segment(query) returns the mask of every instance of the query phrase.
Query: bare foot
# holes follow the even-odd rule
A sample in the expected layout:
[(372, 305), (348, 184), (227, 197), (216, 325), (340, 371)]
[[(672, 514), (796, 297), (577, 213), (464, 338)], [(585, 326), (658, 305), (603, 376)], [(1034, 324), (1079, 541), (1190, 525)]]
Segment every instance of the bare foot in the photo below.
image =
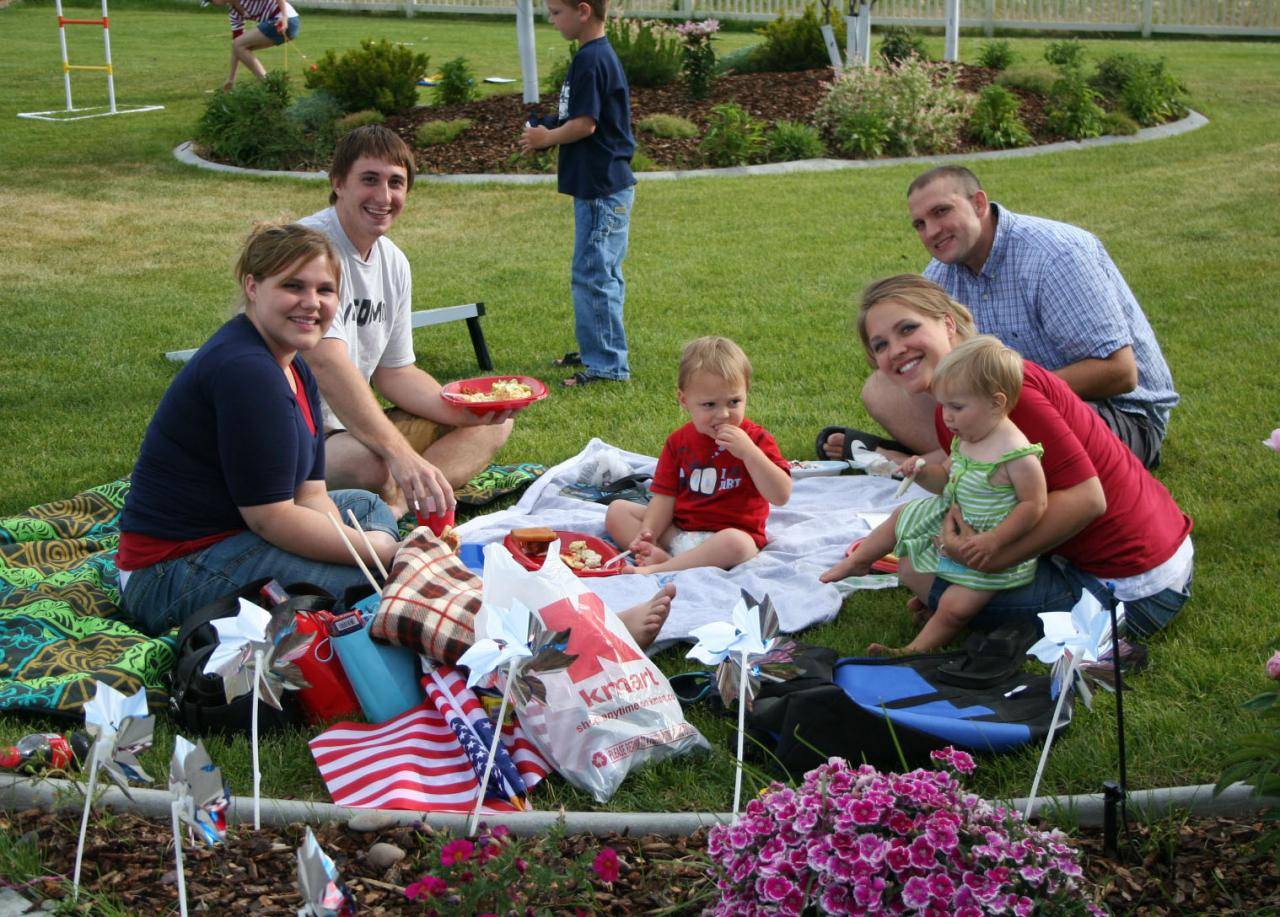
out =
[(653, 643), (670, 613), (671, 604), (676, 592), (675, 584), (668, 584), (659, 589), (650, 599), (622, 612), (618, 615), (642, 650), (646, 649)]
[(642, 567), (653, 567), (664, 563), (670, 560), (672, 555), (653, 541), (643, 540), (638, 542), (633, 552), (636, 559)]
[(926, 622), (933, 616), (934, 612), (922, 600), (917, 597), (913, 596), (906, 605), (906, 610), (911, 616), (913, 621), (917, 627), (923, 627)]
[(906, 648), (896, 648), (877, 643), (872, 643), (868, 645), (867, 652), (868, 656), (883, 657), (897, 657), (911, 654)]

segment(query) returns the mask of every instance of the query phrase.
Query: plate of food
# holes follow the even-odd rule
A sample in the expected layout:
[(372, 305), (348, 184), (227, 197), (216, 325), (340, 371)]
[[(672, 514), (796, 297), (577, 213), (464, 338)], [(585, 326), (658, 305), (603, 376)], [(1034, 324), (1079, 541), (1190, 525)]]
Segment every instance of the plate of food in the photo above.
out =
[(540, 569), (546, 557), (547, 549), (553, 541), (560, 539), (561, 560), (579, 577), (593, 577), (614, 575), (619, 572), (623, 564), (619, 563), (608, 565), (608, 561), (620, 554), (618, 550), (601, 539), (584, 533), (540, 527), (512, 529), (502, 542), (519, 564), (529, 570)]
[(836, 476), (850, 469), (848, 461), (838, 460), (790, 460), (789, 464), (792, 479), (800, 479), (819, 476)]
[[(878, 573), (891, 574), (897, 575), (898, 571), (898, 557), (894, 554), (890, 553), (871, 564), (871, 570)], [(850, 544), (846, 550), (846, 556), (852, 553), (865, 539), (865, 537), (856, 540)]]
[(520, 409), (547, 397), (548, 389), (543, 382), (533, 377), (523, 376), (490, 376), (451, 382), (442, 387), (441, 396), (446, 402), (478, 414)]

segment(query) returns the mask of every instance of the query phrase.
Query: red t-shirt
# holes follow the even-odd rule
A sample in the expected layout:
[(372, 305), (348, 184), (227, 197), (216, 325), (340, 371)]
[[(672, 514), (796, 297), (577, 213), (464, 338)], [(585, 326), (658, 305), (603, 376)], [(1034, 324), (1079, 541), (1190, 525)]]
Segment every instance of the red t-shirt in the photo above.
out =
[[(671, 434), (663, 448), (651, 486), (652, 493), (675, 497), (674, 524), (684, 531), (718, 531), (728, 528), (740, 529), (750, 535), (758, 547), (763, 548), (766, 542), (765, 525), (769, 509), (768, 501), (760, 494), (741, 459), (716, 444), (714, 439), (698, 432), (691, 422)], [(773, 436), (758, 425), (745, 418), (741, 427), (771, 461), (790, 474), (789, 463), (782, 457)]]
[[(1164, 486), (1146, 471), (1134, 454), (1115, 436), (1102, 419), (1057, 376), (1028, 360), (1024, 364), (1024, 382), (1018, 402), (1010, 417), (1030, 442), (1044, 446), (1043, 467), (1049, 491), (1068, 489), (1095, 476), (1100, 480), (1107, 504), (1105, 512), (1074, 537), (1052, 550), (1080, 569), (1101, 578), (1134, 576), (1151, 570), (1171, 557), (1192, 529), (1192, 520), (1178, 506)], [(953, 436), (943, 423), (940, 405), (935, 411), (935, 424), (942, 447), (949, 451)]]

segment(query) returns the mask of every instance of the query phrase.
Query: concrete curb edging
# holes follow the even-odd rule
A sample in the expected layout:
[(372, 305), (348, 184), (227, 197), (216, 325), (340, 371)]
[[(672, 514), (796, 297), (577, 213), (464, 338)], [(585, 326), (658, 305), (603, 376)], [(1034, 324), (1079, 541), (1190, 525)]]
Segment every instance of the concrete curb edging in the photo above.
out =
[[(730, 813), (561, 812), (557, 811), (494, 814), (484, 819), (487, 824), (506, 824), (515, 835), (530, 835), (544, 832), (563, 820), (567, 833), (598, 835), (617, 833), (687, 836), (698, 829), (732, 821)], [(1280, 799), (1254, 796), (1251, 787), (1236, 782), (1214, 797), (1212, 785), (1183, 786), (1130, 792), (1128, 802), (1130, 813), (1139, 820), (1148, 821), (1171, 815), (1230, 816), (1253, 814), (1280, 803)], [(80, 783), (61, 779), (33, 779), (0, 774), (0, 807), (12, 810), (35, 807), (83, 807)], [(299, 822), (314, 823), (347, 821), (354, 815), (375, 810), (352, 809), (327, 803), (263, 798), (261, 802), (261, 822), (278, 827)], [(1101, 793), (1058, 797), (1040, 797), (1037, 812), (1051, 821), (1060, 814), (1067, 821), (1089, 826), (1102, 825), (1104, 807)], [(166, 790), (132, 789), (132, 800), (114, 785), (103, 792), (98, 805), (122, 812), (167, 819), (172, 798)], [(383, 810), (397, 824), (423, 823), (457, 832), (465, 831), (467, 814)], [(237, 796), (233, 797), (228, 820), (241, 825), (252, 822), (252, 797)], [(1018, 798), (1010, 803), (1021, 812), (1026, 800)]]
[[(1078, 141), (1065, 141), (1037, 146), (1005, 150), (868, 160), (816, 159), (733, 167), (695, 170), (674, 170), (636, 173), (637, 181), (664, 181), (694, 178), (716, 178), (825, 172), (888, 167), (911, 163), (941, 164), (945, 163), (1017, 158), (1109, 146), (1144, 142), (1177, 136), (1200, 128), (1210, 123), (1206, 116), (1190, 110), (1186, 117), (1178, 121), (1143, 129), (1130, 136), (1108, 136)], [(288, 178), (304, 180), (328, 180), (327, 172), (277, 171), (237, 167), (205, 160), (194, 152), (192, 141), (186, 141), (173, 150), (174, 157), (182, 163), (213, 171), (239, 175)], [(540, 185), (554, 183), (557, 179), (553, 174), (455, 174), (441, 175), (420, 173), (416, 180), (420, 182), (467, 185), (476, 184)]]

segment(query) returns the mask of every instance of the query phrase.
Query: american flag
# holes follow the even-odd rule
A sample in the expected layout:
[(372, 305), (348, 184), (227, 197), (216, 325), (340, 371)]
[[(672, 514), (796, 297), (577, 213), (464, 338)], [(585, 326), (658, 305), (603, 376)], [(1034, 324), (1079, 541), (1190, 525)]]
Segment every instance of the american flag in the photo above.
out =
[[(334, 802), (347, 807), (468, 812), (474, 806), (479, 780), (472, 763), (444, 715), (430, 698), (394, 719), (381, 724), (338, 723), (309, 742), (311, 751)], [(549, 773), (550, 767), (517, 726), (509, 722), (503, 730), (503, 742), (526, 786), (531, 787)], [(483, 707), (457, 671), (443, 665), (435, 670), (467, 716)], [(514, 811), (509, 802), (490, 799), (484, 808), (494, 812)]]

